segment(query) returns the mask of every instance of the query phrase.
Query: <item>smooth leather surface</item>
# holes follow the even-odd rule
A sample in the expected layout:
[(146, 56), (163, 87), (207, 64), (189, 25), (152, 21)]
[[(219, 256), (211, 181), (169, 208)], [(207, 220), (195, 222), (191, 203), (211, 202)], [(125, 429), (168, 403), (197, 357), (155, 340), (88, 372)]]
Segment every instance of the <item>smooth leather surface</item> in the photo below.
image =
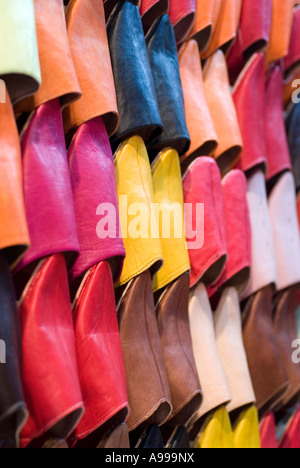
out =
[(189, 297), (189, 273), (185, 273), (166, 289), (160, 298), (156, 307), (156, 313), (164, 360), (168, 377), (172, 400), (173, 411), (167, 424), (169, 426), (174, 427), (187, 424), (190, 419), (199, 408), (202, 402), (202, 394), (194, 357), (190, 328), (188, 307)]
[(29, 246), (30, 242), (25, 211), (22, 181), (21, 151), (18, 132), (12, 108), (8, 94), (6, 92), (6, 103), (0, 104), (0, 156), (1, 160), (0, 183), (0, 223), (1, 227), (0, 234), (0, 249), (4, 251), (12, 268), (16, 265)]
[(208, 47), (210, 41), (215, 27), (216, 26), (221, 6), (221, 0), (197, 0), (196, 15), (195, 22), (190, 34), (189, 37), (193, 38), (197, 41), (199, 48), (200, 52), (204, 50)]
[(237, 449), (260, 449), (261, 447), (258, 412), (255, 406), (251, 406), (242, 412), (233, 427), (234, 447)]
[[(164, 262), (163, 266), (158, 272), (154, 280), (154, 291), (161, 289), (179, 277), (184, 273), (190, 269), (190, 265), (185, 236), (184, 213), (184, 202), (179, 157), (175, 150), (169, 149), (162, 152), (154, 162), (152, 166), (152, 173), (154, 196), (154, 202), (159, 204), (161, 215), (157, 214), (157, 225), (159, 225), (160, 239)], [(167, 228), (163, 224), (170, 218), (170, 237), (168, 232), (164, 232)]]
[(112, 12), (118, 3), (119, 0), (103, 0), (105, 13), (106, 22), (107, 22)]
[(300, 235), (297, 214), (296, 195), (294, 179), (292, 173), (288, 172), (283, 174), (273, 189), (269, 197), (269, 209), (275, 247), (278, 275), (278, 282), (277, 286), (278, 291), (283, 290), (300, 282)]
[(183, 158), (191, 161), (197, 157), (210, 154), (217, 148), (217, 136), (209, 110), (204, 88), (203, 77), (199, 52), (196, 40), (191, 40), (186, 44), (184, 44), (179, 53), (179, 61), (181, 78), (184, 96), (187, 125), (191, 140), (191, 145), (189, 150)]
[[(122, 238), (120, 238), (120, 224), (118, 206), (116, 180), (113, 157), (105, 127), (102, 118), (98, 117), (82, 125), (78, 130), (73, 140), (68, 153), (77, 229), (80, 245), (80, 254), (71, 271), (71, 279), (75, 280), (85, 274), (88, 269), (104, 260), (109, 260), (111, 265), (115, 282), (120, 278), (125, 254), (125, 250)], [(108, 208), (113, 211), (109, 211), (109, 225), (106, 224), (105, 215)], [(102, 203), (103, 206), (99, 212), (98, 208)], [(96, 218), (96, 214), (101, 216)], [(99, 228), (99, 233), (95, 230)]]
[(294, 10), (293, 17), (293, 22), (288, 54), (284, 60), (285, 76), (289, 76), (295, 69), (299, 67), (300, 63), (300, 45), (299, 47), (300, 35), (299, 33), (300, 29), (300, 9), (298, 5), (298, 8)]
[[(21, 376), (21, 335), (16, 304), (14, 289), (10, 273), (9, 265), (4, 253), (0, 251), (0, 294), (1, 308), (0, 321), (1, 339), (5, 343), (5, 347), (1, 344), (0, 382), (1, 380), (0, 393), (0, 448), (15, 448), (19, 447), (20, 441), (20, 432), (26, 421), (28, 413), (24, 399)], [(4, 356), (5, 362), (2, 361)]]
[(276, 285), (278, 281), (278, 277), (275, 248), (271, 221), (269, 213), (266, 188), (264, 174), (260, 171), (256, 171), (248, 180), (247, 197), (250, 217), (251, 231), (251, 249), (252, 255), (250, 280), (248, 286), (242, 296), (243, 300), (266, 286), (270, 284)]
[(59, 101), (58, 99), (40, 106), (34, 113), (22, 139), (22, 148), (23, 180), (26, 211), (31, 241), (31, 247), (18, 266), (17, 271), (43, 257), (60, 252), (79, 253), (79, 246), (76, 227), (69, 170)]
[(246, 172), (258, 166), (265, 169), (266, 165), (265, 119), (264, 121), (265, 109), (265, 68), (264, 55), (260, 53), (254, 55), (248, 62), (240, 74), (233, 89), (233, 96), (243, 141), (243, 149), (241, 157), (241, 168)]
[(41, 83), (41, 76), (35, 23), (34, 0), (25, 0), (21, 2), (18, 0), (1, 0), (0, 5), (1, 12), (0, 27), (0, 79), (4, 79), (12, 102), (14, 104), (22, 99), (35, 93), (38, 89)]
[(241, 22), (240, 20), (242, 46), (244, 55), (247, 61), (253, 53), (259, 52), (265, 49), (269, 42), (271, 30), (272, 16), (272, 9), (273, 7), (272, 0), (243, 0), (242, 5)]
[(169, 16), (173, 25), (177, 43), (181, 43), (185, 40), (194, 24), (196, 11), (197, 0), (170, 0)]
[(242, 151), (243, 143), (236, 112), (231, 92), (227, 67), (226, 60), (223, 52), (219, 50), (209, 58), (205, 64), (203, 71), (204, 83), (205, 92), (209, 108), (217, 134), (218, 146), (213, 154), (223, 175), (235, 166), (239, 160)]
[(66, 16), (68, 34), (72, 55), (80, 86), (82, 93), (82, 97), (64, 110), (64, 123), (66, 133), (70, 132), (71, 135), (82, 124), (97, 116), (102, 116), (109, 136), (115, 133), (119, 125), (119, 117), (113, 76), (108, 44), (103, 3), (97, 0), (72, 0), (68, 6)]
[(298, 406), (296, 410), (295, 414), (293, 418), (290, 422), (281, 442), (279, 448), (284, 449), (299, 449), (300, 447), (300, 407)]
[(214, 326), (214, 321), (211, 308), (205, 286), (200, 283), (190, 295), (189, 310), (189, 315), (193, 347), (196, 364), (203, 394), (203, 402), (199, 410), (193, 418), (190, 425), (190, 434), (193, 441), (195, 439), (204, 422), (203, 417), (222, 405), (227, 405), (231, 400), (231, 396), (225, 373), (217, 347)]
[(23, 380), (25, 398), (30, 414), (28, 421), (22, 432), (22, 447), (26, 446), (34, 439), (39, 437), (48, 432), (51, 437), (64, 439), (73, 431), (82, 415), (83, 411), (83, 403), (77, 368), (75, 342), (71, 310), (67, 272), (63, 254), (56, 254), (41, 262), (24, 292), (19, 305), (19, 312), (22, 328)]
[[(162, 267), (163, 257), (160, 241), (157, 235), (152, 236), (152, 233), (158, 233), (158, 228), (155, 217), (151, 217), (151, 205), (154, 201), (152, 177), (150, 165), (146, 148), (143, 141), (140, 137), (132, 137), (120, 146), (115, 156), (115, 164), (119, 202), (123, 197), (127, 197), (127, 207), (120, 204), (121, 229), (126, 252), (126, 257), (123, 270), (120, 281), (121, 285), (125, 284), (133, 278), (144, 271), (150, 269), (153, 276)], [(140, 224), (135, 221), (138, 216), (144, 226), (140, 226), (141, 233), (137, 231)], [(142, 211), (140, 203), (143, 205)], [(142, 234), (137, 238), (132, 238), (137, 236)]]
[(156, 425), (151, 425), (147, 430), (143, 436), (139, 444), (138, 448), (141, 449), (163, 449), (164, 445), (162, 436), (160, 428)]
[(164, 14), (168, 13), (169, 9), (169, 0), (141, 0), (140, 9), (140, 13), (142, 18), (143, 26), (146, 33), (157, 19)]
[(141, 20), (136, 0), (127, 0), (119, 3), (109, 21), (107, 28), (113, 71), (117, 94), (117, 99), (121, 120), (119, 129), (112, 141), (114, 149), (125, 139), (136, 134), (140, 135), (146, 143), (151, 139), (159, 135), (162, 129), (162, 123), (157, 100), (153, 78), (149, 61), (145, 39)]
[(272, 307), (272, 286), (267, 286), (253, 296), (248, 302), (244, 311), (243, 322), (243, 338), (253, 385), (256, 397), (257, 405), (261, 417), (272, 408), (274, 404), (286, 391), (290, 385), (283, 361), (282, 360), (273, 326)]
[(249, 281), (251, 265), (251, 228), (249, 211), (247, 199), (247, 183), (246, 178), (242, 171), (236, 169), (230, 172), (223, 178), (222, 183), (225, 213), (228, 251), (228, 255), (225, 270), (216, 287), (224, 289), (229, 286), (234, 286), (239, 294), (243, 293)]
[(171, 398), (167, 375), (162, 352), (155, 312), (150, 273), (146, 271), (130, 282), (121, 299), (117, 309), (122, 347), (127, 377), (127, 383), (129, 403), (131, 411), (128, 421), (129, 432), (139, 427), (146, 427), (150, 424), (161, 425), (168, 419), (172, 411)]
[(187, 129), (184, 101), (180, 75), (177, 50), (173, 28), (168, 15), (165, 15), (159, 19), (146, 38), (148, 53), (158, 101), (159, 108), (163, 124), (163, 133), (148, 144), (151, 150), (155, 151), (170, 147), (177, 150), (180, 156), (188, 150), (190, 146), (190, 136)]
[(270, 412), (265, 415), (261, 422), (260, 427), (260, 432), (261, 444), (263, 449), (279, 449), (278, 444), (276, 432), (276, 423), (274, 413)]
[(196, 448), (209, 449), (234, 449), (234, 442), (232, 428), (229, 415), (225, 407), (221, 407), (218, 409), (208, 417), (203, 427), (199, 442), (196, 444)]
[(74, 303), (73, 312), (78, 367), (79, 376), (85, 407), (85, 412), (75, 431), (75, 440), (84, 439), (114, 416), (119, 416), (119, 425), (126, 421), (128, 414), (128, 402), (125, 370), (119, 333), (112, 277), (109, 264), (104, 261), (89, 270), (81, 285)]
[(267, 158), (268, 167), (267, 180), (271, 182), (283, 172), (292, 169), (291, 161), (284, 122), (282, 98), (283, 90), (283, 78), (280, 66), (276, 66), (272, 71), (266, 86), (266, 97), (265, 114), (266, 136)]
[(293, 109), (290, 113), (286, 121), (286, 126), (289, 148), (290, 155), (291, 157), (296, 186), (297, 192), (300, 188), (300, 135), (299, 131), (300, 125), (300, 103), (295, 105)]
[(67, 33), (63, 0), (55, 0), (51, 2), (47, 0), (34, 0), (35, 16), (39, 54), (42, 78), (42, 84), (38, 92), (33, 96), (19, 103), (16, 107), (16, 112), (29, 112), (40, 105), (54, 99), (59, 98), (63, 107), (77, 99), (81, 96), (81, 92), (73, 62)]
[(42, 447), (42, 448), (47, 449), (67, 449), (69, 448), (67, 442), (63, 439), (52, 438), (52, 439), (47, 440), (43, 446)]
[(288, 54), (289, 46), (291, 35), (293, 16), (293, 12), (294, 0), (273, 0), (273, 5), (272, 20), (270, 40), (268, 50), (267, 48), (266, 60), (268, 64), (275, 62), (284, 57)]
[(293, 343), (297, 336), (296, 321), (296, 313), (298, 301), (299, 284), (282, 292), (277, 299), (277, 304), (274, 316), (274, 327), (281, 354), (290, 382), (290, 386), (280, 405), (282, 410), (293, 405), (299, 401), (300, 393), (300, 368), (299, 364), (295, 364), (291, 358), (291, 343)]
[(238, 27), (240, 19), (242, 4), (242, 0), (222, 0), (217, 21), (208, 49), (204, 52), (203, 57), (206, 58), (220, 48), (226, 55), (231, 47), (236, 37)]
[[(216, 163), (212, 158), (203, 157), (197, 159), (189, 168), (183, 179), (184, 202), (189, 205), (189, 214), (186, 215), (185, 220), (187, 237), (192, 225), (194, 230), (196, 228), (195, 238), (188, 239), (188, 249), (191, 266), (191, 279), (190, 286), (192, 287), (201, 281), (207, 285), (212, 285), (219, 279), (224, 270), (227, 257), (227, 245), (225, 219), (224, 204), (221, 182), (221, 175)], [(200, 218), (200, 213), (196, 204), (204, 204), (204, 223)], [(201, 239), (200, 229), (203, 229), (203, 245), (200, 243)]]
[(249, 370), (243, 342), (242, 329), (241, 313), (237, 291), (233, 288), (227, 288), (224, 292), (214, 316), (216, 339), (217, 347), (219, 352), (232, 398), (226, 409), (231, 412), (251, 404), (255, 403), (255, 396)]
[(190, 444), (189, 435), (185, 426), (179, 426), (170, 442), (169, 444), (168, 442), (167, 448), (172, 449), (190, 449)]

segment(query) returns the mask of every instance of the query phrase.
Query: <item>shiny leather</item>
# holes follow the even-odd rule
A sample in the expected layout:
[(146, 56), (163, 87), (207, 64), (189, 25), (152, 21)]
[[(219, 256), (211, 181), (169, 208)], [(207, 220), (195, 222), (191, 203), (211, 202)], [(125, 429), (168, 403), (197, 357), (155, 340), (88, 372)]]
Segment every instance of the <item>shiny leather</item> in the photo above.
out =
[[(191, 279), (190, 286), (193, 287), (200, 281), (207, 285), (214, 284), (220, 277), (224, 270), (227, 258), (227, 245), (224, 206), (220, 172), (215, 161), (211, 158), (203, 157), (196, 160), (189, 168), (183, 179), (183, 188), (185, 204), (190, 204), (190, 211), (193, 212), (185, 217), (186, 233), (189, 233), (190, 228), (198, 229), (197, 236), (195, 234), (195, 239), (189, 239), (190, 244), (188, 248), (191, 266)], [(199, 211), (196, 204), (204, 204), (204, 224), (201, 220), (200, 226), (204, 233), (203, 245), (198, 241), (196, 245), (194, 243), (200, 235), (199, 220)]]
[(221, 6), (221, 0), (197, 0), (196, 15), (195, 22), (190, 34), (189, 37), (195, 39), (198, 44), (200, 52), (204, 51), (208, 46), (210, 42), (213, 32), (216, 26)]
[(248, 60), (254, 53), (262, 51), (267, 47), (270, 38), (272, 18), (272, 0), (243, 0), (240, 27), (241, 25), (241, 36), (243, 52), (246, 60)]
[(299, 158), (300, 150), (300, 136), (299, 132), (300, 120), (300, 103), (294, 106), (292, 111), (289, 115), (286, 121), (286, 126), (289, 148), (290, 155), (291, 157), (296, 186), (297, 192), (300, 188), (300, 156)]
[(261, 422), (260, 427), (260, 431), (261, 445), (263, 449), (279, 449), (278, 444), (276, 432), (276, 423), (274, 413), (270, 412), (265, 415)]
[(169, 16), (173, 25), (176, 39), (177, 43), (181, 43), (186, 39), (194, 24), (195, 20), (196, 8), (197, 4), (197, 0), (170, 0)]
[(119, 0), (103, 0), (105, 14), (106, 22), (107, 22), (111, 14), (118, 3)]
[(76, 100), (81, 96), (81, 92), (72, 58), (67, 32), (63, 0), (55, 0), (51, 2), (47, 0), (34, 0), (35, 16), (39, 54), (42, 78), (42, 84), (38, 92), (33, 96), (22, 101), (15, 108), (17, 113), (25, 112), (29, 112), (41, 105), (53, 99), (60, 98), (62, 107)]
[(166, 370), (163, 358), (155, 312), (150, 273), (146, 271), (133, 280), (125, 290), (117, 308), (121, 340), (127, 377), (128, 397), (131, 411), (128, 421), (128, 427), (130, 432), (141, 426), (141, 430), (152, 424), (162, 425), (169, 417), (172, 411), (171, 397)]
[(223, 52), (219, 50), (208, 59), (203, 70), (204, 84), (205, 92), (209, 108), (217, 134), (218, 146), (213, 154), (223, 175), (234, 167), (239, 160), (242, 151), (243, 143), (236, 112), (231, 92), (226, 61)]
[(276, 66), (272, 71), (266, 86), (265, 124), (266, 128), (266, 135), (267, 157), (268, 166), (267, 175), (267, 180), (271, 183), (284, 171), (292, 169), (291, 161), (284, 122), (282, 101), (283, 87), (283, 78), (280, 66)]
[(67, 449), (69, 448), (67, 442), (63, 439), (57, 439), (53, 438), (46, 441), (42, 448), (47, 449)]
[(179, 54), (179, 62), (181, 78), (184, 96), (187, 125), (191, 140), (191, 145), (189, 150), (182, 159), (189, 162), (199, 156), (208, 155), (212, 153), (217, 148), (217, 136), (208, 106), (207, 100), (205, 94), (200, 57), (197, 43), (195, 40), (191, 40), (181, 48)]
[[(71, 271), (71, 280), (75, 280), (85, 274), (88, 269), (105, 260), (109, 260), (115, 281), (119, 280), (124, 262), (125, 250), (123, 242), (119, 235), (120, 229), (116, 182), (113, 158), (107, 134), (102, 118), (98, 117), (82, 125), (78, 130), (73, 140), (68, 153), (77, 229), (80, 245), (80, 254)], [(111, 224), (107, 226), (104, 219), (107, 212), (103, 210), (110, 204), (109, 209), (113, 209)], [(98, 208), (103, 203), (103, 208), (99, 213)], [(94, 218), (97, 213), (102, 218)], [(96, 227), (101, 231), (96, 233)], [(96, 221), (100, 222), (98, 226)]]
[(1, 17), (0, 22), (0, 29), (1, 33), (0, 38), (0, 79), (4, 80), (13, 105), (22, 99), (35, 93), (38, 89), (41, 83), (41, 75), (38, 52), (38, 48), (35, 24), (34, 0), (27, 0), (20, 2), (17, 0), (10, 0), (9, 2), (2, 0), (0, 2)]
[(188, 307), (189, 297), (189, 273), (185, 273), (166, 289), (160, 298), (156, 306), (156, 313), (164, 360), (168, 377), (172, 400), (173, 411), (167, 424), (170, 427), (174, 427), (187, 424), (190, 419), (199, 408), (202, 402), (202, 394), (195, 362), (191, 337), (190, 328)]
[(246, 172), (258, 166), (265, 170), (266, 164), (265, 120), (264, 118), (265, 112), (265, 67), (264, 56), (262, 53), (253, 55), (244, 68), (238, 78), (233, 90), (233, 97), (235, 104), (239, 123), (243, 141), (243, 149), (241, 157), (241, 168)]
[(229, 288), (224, 291), (214, 316), (216, 340), (217, 347), (219, 352), (232, 398), (227, 408), (230, 413), (251, 404), (255, 403), (256, 400), (250, 375), (245, 351), (243, 343), (241, 313), (237, 291), (233, 288)]
[(278, 291), (283, 290), (300, 282), (300, 237), (297, 213), (295, 182), (292, 173), (288, 172), (283, 174), (273, 189), (269, 197), (269, 209), (272, 226), (275, 248), (278, 273), (278, 280), (277, 287)]
[(140, 449), (163, 449), (164, 445), (162, 436), (160, 428), (156, 425), (151, 425), (146, 431), (141, 440), (137, 448)]
[(300, 447), (300, 409), (299, 404), (298, 406), (295, 413), (293, 418), (292, 419), (289, 423), (286, 431), (280, 444), (279, 448), (284, 449), (299, 449)]
[(217, 347), (214, 326), (214, 322), (211, 308), (205, 286), (200, 283), (193, 291), (190, 296), (189, 311), (190, 326), (194, 353), (199, 379), (200, 380), (203, 394), (203, 402), (200, 408), (190, 422), (190, 434), (193, 441), (195, 439), (204, 422), (204, 417), (217, 408), (222, 405), (227, 405), (231, 400), (231, 396), (225, 373)]
[(114, 417), (114, 425), (119, 425), (125, 422), (129, 413), (125, 371), (117, 319), (113, 282), (109, 264), (103, 261), (89, 270), (81, 285), (74, 303), (73, 312), (79, 378), (85, 406), (85, 413), (75, 430), (74, 441), (87, 438), (98, 429), (101, 434), (101, 426)]
[(167, 445), (166, 448), (173, 449), (190, 449), (190, 444), (189, 435), (185, 426), (179, 426), (171, 440)]
[(196, 444), (196, 448), (209, 449), (234, 449), (234, 442), (231, 421), (228, 413), (225, 407), (222, 406), (210, 415), (208, 417), (203, 427), (198, 441)]
[(148, 56), (142, 24), (136, 0), (126, 0), (119, 3), (108, 23), (107, 30), (116, 89), (118, 106), (121, 118), (121, 124), (112, 142), (114, 150), (125, 139), (136, 134), (140, 135), (146, 143), (160, 134), (163, 126), (159, 110), (154, 83)]
[(203, 57), (206, 58), (220, 48), (226, 55), (231, 47), (236, 37), (241, 14), (242, 2), (241, 0), (227, 0), (225, 1), (221, 1), (221, 6), (219, 12), (218, 19), (209, 45), (206, 51), (204, 52)]
[(293, 18), (293, 12), (294, 0), (273, 0), (273, 7), (271, 31), (269, 46), (267, 50), (266, 59), (268, 64), (275, 62), (284, 57), (288, 54), (289, 46), (290, 42)]
[(1, 227), (0, 234), (0, 249), (4, 251), (12, 268), (16, 265), (29, 246), (30, 242), (24, 204), (22, 180), (21, 152), (18, 132), (12, 108), (8, 94), (6, 92), (6, 103), (0, 104), (0, 156), (1, 160), (0, 183), (1, 190), (0, 203), (0, 223)]
[(25, 289), (19, 304), (19, 312), (22, 329), (23, 373), (23, 382), (26, 402), (28, 406), (30, 417), (22, 432), (22, 447), (26, 446), (34, 439), (41, 437), (46, 433), (52, 438), (66, 439), (69, 434), (74, 430), (83, 413), (83, 404), (77, 369), (75, 342), (71, 310), (67, 272), (64, 255), (60, 253), (52, 256), (40, 263), (35, 273)]
[(271, 284), (276, 285), (278, 281), (278, 276), (275, 249), (271, 222), (268, 207), (267, 195), (264, 174), (260, 171), (255, 171), (248, 180), (247, 197), (250, 217), (251, 233), (251, 271), (249, 284), (242, 296), (243, 300), (265, 287)]
[(237, 449), (260, 449), (261, 447), (258, 412), (255, 406), (251, 406), (244, 410), (239, 416), (233, 427), (234, 447)]
[[(156, 234), (158, 230), (155, 217), (151, 217), (151, 205), (154, 201), (152, 178), (150, 165), (146, 148), (143, 141), (140, 137), (132, 137), (120, 146), (115, 156), (115, 163), (117, 183), (117, 189), (120, 203), (121, 197), (127, 197), (127, 206), (120, 206), (121, 229), (126, 252), (126, 257), (123, 270), (120, 281), (120, 285), (124, 285), (137, 275), (149, 269), (154, 276), (163, 264), (163, 256), (160, 243), (158, 236), (152, 236), (151, 227)], [(131, 235), (132, 229), (135, 225), (133, 215), (137, 216), (138, 211), (133, 206), (138, 203), (143, 205), (143, 210), (140, 214), (146, 227), (141, 230), (146, 234), (135, 239)], [(138, 233), (132, 233), (136, 236)]]
[[(15, 448), (19, 447), (20, 441), (20, 432), (26, 421), (28, 413), (24, 399), (21, 376), (21, 336), (13, 284), (11, 278), (9, 265), (4, 253), (0, 251), (0, 299), (1, 303), (0, 326), (0, 335), (5, 345), (1, 342), (1, 352), (0, 375), (1, 384), (0, 389), (0, 448)], [(5, 357), (5, 362), (2, 361), (3, 357)]]
[(95, 117), (102, 116), (109, 136), (113, 135), (119, 126), (119, 117), (113, 76), (107, 37), (103, 2), (96, 0), (71, 0), (66, 11), (66, 18), (68, 34), (72, 55), (80, 86), (82, 93), (82, 97), (64, 110), (64, 120), (65, 132), (71, 136), (80, 125)]
[(188, 150), (190, 146), (190, 137), (187, 128), (184, 101), (179, 69), (178, 56), (173, 28), (168, 15), (164, 15), (156, 23), (149, 33), (146, 39), (150, 63), (151, 67), (161, 116), (163, 124), (163, 130), (162, 134), (149, 143), (149, 147), (155, 152), (170, 147), (177, 150), (180, 156)]
[(228, 173), (222, 180), (222, 185), (224, 201), (226, 225), (228, 252), (228, 256), (224, 273), (217, 284), (217, 287), (223, 289), (230, 286), (235, 287), (238, 293), (242, 294), (248, 284), (250, 278), (251, 260), (251, 228), (249, 210), (247, 200), (247, 183), (245, 175), (241, 171), (236, 169)]
[[(160, 205), (160, 211), (163, 213), (161, 217), (157, 212), (157, 225), (159, 225), (160, 239), (164, 262), (163, 266), (158, 272), (154, 280), (154, 291), (158, 291), (166, 286), (186, 272), (190, 270), (190, 265), (185, 236), (184, 215), (184, 202), (179, 157), (175, 150), (169, 149), (162, 152), (153, 163), (152, 168), (152, 173), (154, 196), (154, 202)], [(170, 236), (165, 234), (161, 219), (171, 219), (170, 224)], [(180, 237), (177, 232), (181, 234)]]
[[(282, 360), (273, 326), (272, 307), (272, 286), (267, 286), (257, 293), (248, 301), (243, 314), (243, 337), (251, 376), (257, 402), (257, 406), (261, 417), (270, 410), (276, 401), (283, 396), (289, 386), (289, 380)], [(263, 346), (258, 346), (258, 343), (263, 343)]]
[(289, 47), (288, 55), (285, 57), (284, 62), (285, 76), (289, 76), (293, 71), (299, 67), (300, 63), (300, 49), (299, 45), (300, 37), (299, 33), (300, 27), (300, 11), (299, 7), (294, 10), (293, 16), (293, 20), (291, 36), (290, 40)]
[(280, 408), (282, 411), (288, 407), (292, 406), (299, 401), (300, 393), (300, 368), (299, 364), (295, 364), (291, 358), (291, 343), (293, 343), (297, 336), (296, 321), (296, 312), (298, 301), (299, 284), (282, 292), (277, 299), (277, 304), (274, 316), (274, 327), (281, 354), (290, 382), (290, 386), (282, 401), (280, 403)]
[(142, 20), (143, 26), (146, 33), (159, 17), (169, 12), (169, 0), (141, 0), (140, 9), (140, 13)]
[(22, 159), (23, 169), (25, 205), (31, 241), (31, 247), (17, 267), (17, 271), (45, 256), (60, 252), (65, 252), (69, 254), (69, 258), (79, 251), (79, 247), (75, 219), (69, 170), (59, 101), (58, 99), (40, 106), (33, 115), (22, 138)]

